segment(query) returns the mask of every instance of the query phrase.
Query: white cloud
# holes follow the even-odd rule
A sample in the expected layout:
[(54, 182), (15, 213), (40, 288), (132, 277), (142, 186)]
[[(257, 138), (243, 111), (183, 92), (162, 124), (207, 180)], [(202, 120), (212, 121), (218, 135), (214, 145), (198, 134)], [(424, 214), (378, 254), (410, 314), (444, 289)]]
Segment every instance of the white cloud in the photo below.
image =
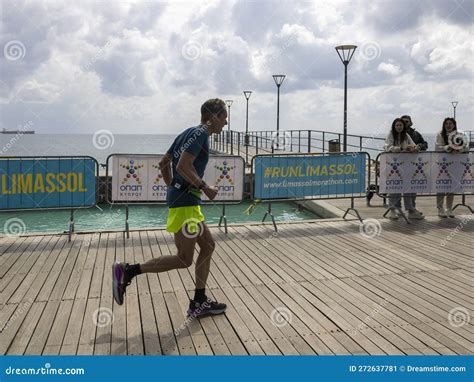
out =
[(387, 73), (391, 75), (399, 75), (401, 71), (399, 66), (391, 63), (389, 63), (383, 62), (379, 64), (377, 68), (379, 71)]

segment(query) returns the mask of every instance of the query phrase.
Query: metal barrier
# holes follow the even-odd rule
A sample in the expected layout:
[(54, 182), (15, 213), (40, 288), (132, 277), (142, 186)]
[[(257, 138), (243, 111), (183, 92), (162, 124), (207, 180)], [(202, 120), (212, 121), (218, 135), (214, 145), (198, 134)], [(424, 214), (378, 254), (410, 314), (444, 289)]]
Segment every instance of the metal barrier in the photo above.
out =
[[(129, 204), (166, 204), (167, 187), (162, 177), (158, 164), (163, 155), (151, 154), (129, 154), (115, 153), (108, 156), (106, 162), (106, 178), (109, 179), (110, 159), (114, 160), (111, 189), (107, 181), (106, 194), (106, 201), (110, 204), (124, 204), (126, 208), (125, 231), (129, 238)], [(243, 199), (245, 165), (242, 157), (227, 155), (210, 155), (209, 162), (204, 175), (206, 183), (217, 187), (219, 192), (215, 199), (210, 202), (204, 194), (202, 202), (212, 204), (222, 204), (222, 214), (219, 221), (219, 227), (223, 222), (226, 234), (227, 230), (226, 204), (240, 204)], [(235, 173), (241, 173), (241, 183), (235, 181)]]
[(354, 207), (354, 198), (365, 198), (367, 188), (370, 183), (370, 155), (365, 152), (356, 152), (352, 153), (298, 154), (282, 154), (258, 155), (252, 158), (252, 173), (253, 177), (252, 190), (253, 200), (268, 201), (268, 209), (262, 221), (266, 220), (267, 215), (271, 217), (275, 231), (277, 231), (276, 223), (271, 210), (271, 202), (277, 200), (289, 200), (293, 201), (304, 200), (351, 198), (351, 207), (346, 210), (343, 219), (351, 211), (355, 212), (359, 220), (362, 221), (360, 214)]
[(97, 195), (98, 170), (99, 166), (97, 160), (89, 156), (2, 156), (0, 160), (0, 178), (1, 182), (0, 203), (0, 211), (17, 210), (62, 209), (71, 209), (68, 234), (69, 242), (74, 231), (74, 209), (90, 208), (97, 204)]
[[(472, 209), (465, 201), (465, 194), (474, 194), (474, 152), (454, 153), (427, 151), (428, 152), (411, 153), (407, 152), (397, 153), (386, 152), (378, 155), (376, 159), (376, 192), (378, 196), (385, 198), (392, 194), (415, 194), (419, 196), (433, 196), (439, 193), (451, 193), (455, 195), (461, 195), (462, 201), (454, 206), (453, 210), (461, 206), (467, 207), (473, 213)], [(397, 211), (409, 225), (409, 220), (400, 208), (389, 207), (382, 217), (385, 217), (392, 208)], [(385, 179), (385, 182), (379, 183), (379, 179)]]

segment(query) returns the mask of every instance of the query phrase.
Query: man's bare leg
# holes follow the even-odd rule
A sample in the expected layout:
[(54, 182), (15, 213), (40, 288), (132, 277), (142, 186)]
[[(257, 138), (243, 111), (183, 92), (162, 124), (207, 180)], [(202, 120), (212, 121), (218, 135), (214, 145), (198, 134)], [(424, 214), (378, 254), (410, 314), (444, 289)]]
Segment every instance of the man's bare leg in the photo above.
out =
[(210, 269), (211, 260), (215, 247), (215, 243), (213, 238), (207, 225), (203, 222), (202, 225), (202, 233), (198, 236), (197, 241), (200, 248), (199, 254), (196, 261), (195, 270), (196, 287), (194, 297), (191, 301), (188, 311), (188, 315), (197, 317), (209, 314), (213, 315), (225, 313), (226, 308), (226, 304), (216, 302), (208, 298), (205, 293), (205, 289)]
[(162, 256), (157, 258), (151, 259), (144, 263), (140, 264), (140, 269), (141, 273), (156, 273), (165, 272), (173, 269), (184, 268), (191, 266), (193, 259), (194, 251), (197, 240), (197, 238), (189, 238), (185, 236), (182, 231), (182, 230), (174, 234), (176, 244), (178, 251), (177, 255), (171, 256)]
[(196, 289), (204, 289), (206, 285), (210, 269), (211, 260), (215, 247), (215, 243), (213, 238), (206, 224), (202, 222), (203, 226), (203, 231), (201, 235), (197, 238), (197, 242), (200, 248), (199, 254), (196, 263), (195, 269), (196, 285)]

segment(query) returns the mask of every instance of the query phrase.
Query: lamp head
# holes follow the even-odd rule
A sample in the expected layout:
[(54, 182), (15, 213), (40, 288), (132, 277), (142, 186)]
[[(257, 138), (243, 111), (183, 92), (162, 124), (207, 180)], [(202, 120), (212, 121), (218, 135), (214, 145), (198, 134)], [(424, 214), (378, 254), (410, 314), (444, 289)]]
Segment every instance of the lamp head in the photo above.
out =
[(283, 82), (286, 76), (287, 75), (273, 75), (273, 78), (277, 86), (280, 86)]
[(336, 46), (335, 48), (343, 64), (347, 65), (350, 61), (357, 47), (356, 45), (339, 45), (341, 46)]

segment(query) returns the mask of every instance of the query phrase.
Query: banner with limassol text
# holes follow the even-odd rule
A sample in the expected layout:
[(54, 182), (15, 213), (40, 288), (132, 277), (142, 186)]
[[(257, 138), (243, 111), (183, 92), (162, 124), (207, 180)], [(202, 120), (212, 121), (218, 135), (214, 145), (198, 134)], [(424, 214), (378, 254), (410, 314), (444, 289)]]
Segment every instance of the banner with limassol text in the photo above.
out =
[(96, 179), (97, 161), (90, 157), (46, 157), (42, 158), (28, 157), (0, 157), (0, 209), (29, 209), (83, 207), (89, 207), (96, 204)]
[[(167, 188), (158, 165), (163, 155), (155, 155), (113, 154), (108, 158), (112, 158), (112, 183), (111, 202), (166, 202)], [(206, 183), (218, 189), (218, 196), (212, 201), (217, 202), (227, 201), (232, 203), (243, 200), (244, 178), (244, 162), (242, 157), (220, 156), (210, 156), (204, 176)], [(203, 195), (202, 201), (209, 201), (207, 197)]]
[(365, 195), (366, 185), (366, 169), (369, 157), (366, 152), (348, 154), (310, 155), (258, 155), (253, 158), (255, 171), (253, 195), (255, 199), (272, 200), (280, 199), (327, 198), (354, 197)]
[(438, 193), (440, 192), (466, 194), (474, 192), (474, 152), (463, 153), (421, 152), (423, 153), (384, 153), (379, 156), (380, 176), (380, 193)]

